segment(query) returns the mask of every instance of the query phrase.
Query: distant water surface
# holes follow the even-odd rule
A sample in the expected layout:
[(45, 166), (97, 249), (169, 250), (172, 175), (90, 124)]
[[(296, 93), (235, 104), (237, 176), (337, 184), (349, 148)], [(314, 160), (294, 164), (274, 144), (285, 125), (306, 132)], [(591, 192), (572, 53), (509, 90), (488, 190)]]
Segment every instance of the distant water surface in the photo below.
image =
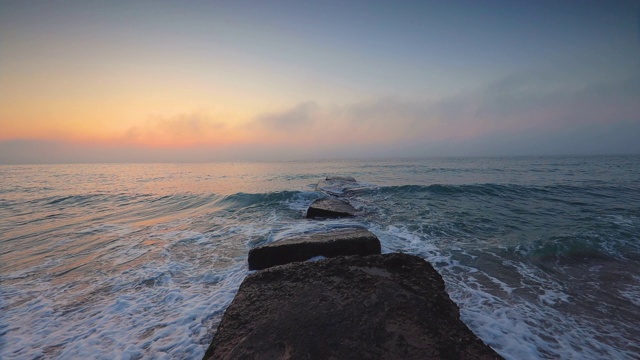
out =
[[(126, 359), (149, 358), (201, 358), (223, 314), (248, 271), (245, 259), (250, 248), (297, 234), (353, 225), (366, 227), (380, 238), (385, 252), (400, 251), (417, 255), (433, 263), (445, 280), (449, 294), (460, 307), (464, 323), (507, 359), (568, 358), (593, 359), (632, 359), (640, 357), (640, 179), (640, 156), (600, 157), (445, 158), (412, 160), (186, 164), (132, 164), (0, 166), (0, 359), (71, 358)], [(361, 215), (353, 219), (308, 221), (303, 218), (307, 206), (322, 195), (314, 186), (327, 175), (352, 175), (360, 182), (359, 187), (345, 194)]]

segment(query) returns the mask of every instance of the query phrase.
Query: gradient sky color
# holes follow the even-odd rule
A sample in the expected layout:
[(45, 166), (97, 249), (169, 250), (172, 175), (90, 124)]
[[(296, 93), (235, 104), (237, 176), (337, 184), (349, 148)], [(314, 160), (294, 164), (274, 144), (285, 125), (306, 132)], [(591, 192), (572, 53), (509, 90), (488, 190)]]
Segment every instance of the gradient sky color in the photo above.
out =
[(0, 1), (0, 163), (133, 162), (247, 160), (289, 160), (313, 158), (362, 158), (436, 156), (640, 153), (640, 1), (189, 1)]

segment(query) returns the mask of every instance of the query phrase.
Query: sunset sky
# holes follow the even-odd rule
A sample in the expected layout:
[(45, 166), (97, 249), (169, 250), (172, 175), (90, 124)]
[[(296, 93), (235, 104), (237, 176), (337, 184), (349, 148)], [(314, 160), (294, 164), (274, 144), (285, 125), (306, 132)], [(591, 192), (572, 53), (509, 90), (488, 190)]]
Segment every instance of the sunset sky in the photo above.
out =
[(640, 153), (640, 1), (164, 1), (0, 1), (0, 163), (117, 162), (260, 160), (453, 156)]

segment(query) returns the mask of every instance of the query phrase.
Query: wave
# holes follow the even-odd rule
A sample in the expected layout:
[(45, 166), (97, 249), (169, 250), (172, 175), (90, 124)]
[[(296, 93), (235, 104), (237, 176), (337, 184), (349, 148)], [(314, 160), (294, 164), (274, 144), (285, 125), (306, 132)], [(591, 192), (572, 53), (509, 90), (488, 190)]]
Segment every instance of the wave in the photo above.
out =
[(58, 195), (32, 199), (28, 203), (32, 205), (51, 206), (55, 205), (58, 206), (88, 206), (108, 202), (119, 204), (121, 204), (150, 197), (153, 195), (147, 194), (124, 194), (88, 193), (89, 194)]
[(558, 237), (554, 237), (545, 241), (535, 243), (527, 253), (527, 256), (534, 261), (541, 262), (560, 261), (565, 263), (591, 261), (592, 260), (613, 260), (615, 252), (608, 243), (594, 238), (578, 238), (574, 236), (562, 236)]
[(551, 191), (543, 188), (508, 184), (507, 185), (488, 183), (487, 184), (457, 185), (431, 184), (433, 185), (413, 185), (391, 186), (382, 187), (376, 190), (384, 194), (419, 193), (428, 193), (436, 195), (470, 195), (493, 196), (502, 196), (508, 194), (512, 194), (523, 195), (530, 192), (541, 193), (547, 193)]
[(295, 200), (303, 191), (280, 191), (279, 192), (257, 193), (237, 193), (225, 196), (217, 194), (196, 194), (186, 193), (167, 195), (137, 194), (105, 194), (97, 193), (49, 196), (36, 198), (20, 203), (15, 201), (10, 203), (13, 207), (22, 206), (42, 209), (38, 212), (45, 219), (52, 215), (48, 212), (70, 209), (82, 209), (87, 214), (109, 210), (110, 214), (114, 215), (122, 211), (129, 213), (139, 210), (146, 213), (153, 213), (161, 211), (169, 213), (208, 207), (229, 210), (234, 210), (257, 206), (271, 206), (275, 204)]
[(637, 196), (637, 189), (630, 187), (598, 185), (584, 185), (586, 186), (568, 185), (529, 186), (514, 184), (506, 184), (486, 183), (481, 184), (443, 185), (445, 184), (419, 185), (385, 186), (372, 190), (384, 194), (396, 194), (427, 193), (437, 195), (468, 195), (491, 196), (501, 197), (507, 195), (527, 196), (534, 194), (538, 195), (551, 194), (555, 196), (560, 195), (586, 195), (591, 197), (606, 198), (618, 198), (621, 193)]
[(237, 209), (255, 206), (268, 206), (292, 200), (303, 192), (297, 191), (277, 191), (279, 192), (259, 193), (242, 193), (242, 192), (222, 197), (217, 203), (219, 205), (226, 209)]

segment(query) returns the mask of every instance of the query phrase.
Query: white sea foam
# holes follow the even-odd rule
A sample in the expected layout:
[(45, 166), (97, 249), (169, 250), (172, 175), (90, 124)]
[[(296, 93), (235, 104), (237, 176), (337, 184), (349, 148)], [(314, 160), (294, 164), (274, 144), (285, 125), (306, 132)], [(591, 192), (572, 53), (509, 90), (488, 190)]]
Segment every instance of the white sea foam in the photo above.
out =
[[(54, 261), (7, 275), (3, 280), (15, 280), (10, 284), (3, 284), (3, 296), (10, 295), (11, 301), (7, 303), (3, 312), (3, 322), (10, 324), (4, 337), (3, 359), (15, 359), (36, 357), (116, 359), (138, 358), (151, 355), (155, 358), (198, 358), (203, 355), (206, 342), (211, 339), (211, 333), (248, 270), (242, 261), (230, 261), (228, 265), (216, 266), (216, 259), (203, 259), (197, 255), (209, 245), (206, 240), (216, 234), (202, 234), (192, 231), (175, 231), (156, 233), (149, 233), (125, 236), (105, 245), (94, 261), (111, 265), (100, 269), (100, 273), (86, 274), (79, 278), (68, 272), (64, 280), (44, 275), (61, 262)], [(157, 254), (139, 265), (121, 268), (121, 272), (109, 273), (109, 268), (123, 265), (153, 251)], [(97, 226), (102, 234), (112, 231), (120, 237), (123, 233), (119, 227)], [(211, 263), (213, 269), (202, 266), (202, 261)], [(179, 248), (186, 244), (190, 245), (190, 252)], [(28, 280), (15, 284), (22, 277)]]
[[(38, 295), (32, 300), (22, 305), (19, 328), (11, 328), (6, 337), (7, 348), (6, 358), (23, 358), (33, 356), (34, 352), (42, 352), (45, 357), (72, 358), (130, 358), (152, 353), (154, 357), (181, 358), (201, 358), (204, 350), (201, 342), (219, 319), (223, 310), (232, 299), (239, 284), (246, 272), (245, 266), (235, 266), (217, 273), (225, 280), (211, 284), (209, 273), (193, 278), (191, 283), (176, 282), (171, 274), (177, 270), (169, 263), (165, 268), (155, 269), (144, 268), (125, 275), (114, 283), (113, 287), (82, 300), (65, 313), (65, 304), (61, 304), (52, 293), (62, 291), (54, 287)], [(131, 287), (133, 278), (161, 278), (151, 285)], [(7, 322), (13, 323), (12, 315), (18, 315), (10, 311), (5, 314)], [(119, 281), (126, 282), (128, 286), (119, 286)], [(99, 292), (101, 284), (97, 284), (94, 291)], [(44, 290), (44, 285), (33, 290)]]
[[(386, 252), (401, 251), (418, 255), (431, 262), (441, 274), (446, 282), (447, 290), (451, 297), (460, 307), (462, 320), (481, 338), (507, 359), (572, 358), (588, 359), (615, 358), (633, 358), (633, 352), (612, 346), (602, 341), (601, 333), (586, 319), (577, 319), (561, 310), (557, 305), (561, 303), (570, 303), (570, 298), (565, 292), (564, 287), (539, 270), (520, 263), (506, 262), (525, 283), (510, 284), (472, 266), (464, 265), (453, 257), (451, 251), (458, 251), (453, 248), (442, 250), (436, 247), (433, 240), (412, 232), (401, 226), (390, 226), (383, 228), (374, 226), (372, 230), (383, 241), (383, 248)], [(538, 294), (536, 298), (522, 295), (524, 290)], [(616, 336), (614, 328), (607, 336)], [(637, 296), (632, 292), (628, 292), (628, 296)]]
[(320, 193), (312, 191), (307, 191), (305, 192), (301, 192), (297, 193), (290, 199), (284, 201), (284, 205), (291, 209), (299, 212), (302, 214), (306, 213), (308, 206), (316, 199), (322, 196)]

